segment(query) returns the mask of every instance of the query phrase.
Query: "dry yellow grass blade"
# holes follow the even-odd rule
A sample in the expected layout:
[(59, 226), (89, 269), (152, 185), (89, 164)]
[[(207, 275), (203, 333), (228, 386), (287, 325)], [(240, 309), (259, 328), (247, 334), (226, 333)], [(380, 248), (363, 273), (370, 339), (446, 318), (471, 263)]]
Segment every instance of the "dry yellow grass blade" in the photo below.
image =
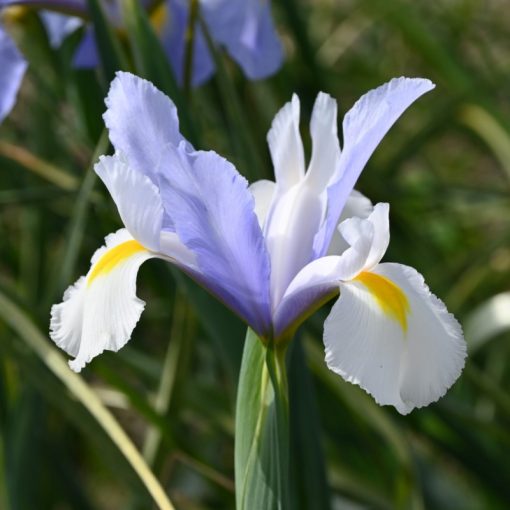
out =
[(155, 476), (150, 469), (142, 456), (133, 443), (110, 412), (102, 403), (96, 394), (84, 381), (80, 376), (70, 370), (64, 358), (47, 340), (20, 308), (0, 291), (0, 316), (27, 344), (42, 360), (48, 368), (66, 387), (71, 393), (88, 411), (93, 416), (127, 460), (139, 477), (156, 503), (160, 510), (174, 510), (174, 507)]

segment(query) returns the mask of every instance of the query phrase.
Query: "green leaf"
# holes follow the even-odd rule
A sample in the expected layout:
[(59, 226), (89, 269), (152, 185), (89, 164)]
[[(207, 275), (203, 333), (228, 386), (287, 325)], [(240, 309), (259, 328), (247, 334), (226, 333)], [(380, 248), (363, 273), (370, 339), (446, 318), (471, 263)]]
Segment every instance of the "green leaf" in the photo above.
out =
[(296, 336), (290, 348), (289, 367), (290, 414), (291, 432), (291, 476), (292, 490), (291, 494), (296, 497), (292, 501), (292, 509), (301, 509), (328, 510), (330, 506), (330, 495), (326, 477), (322, 447), (320, 439), (322, 435), (320, 425), (317, 405), (313, 383), (309, 369), (306, 363), (300, 336)]
[(359, 415), (373, 430), (378, 432), (393, 452), (398, 462), (400, 467), (396, 490), (396, 498), (398, 503), (403, 505), (420, 504), (421, 495), (415, 482), (416, 476), (409, 444), (399, 428), (385, 411), (373, 401), (371, 397), (360, 388), (356, 386), (343, 381), (325, 365), (323, 351), (317, 343), (308, 338), (304, 345), (312, 371), (324, 385), (334, 392), (339, 401), (339, 405), (343, 405), (355, 415)]
[(504, 292), (490, 298), (482, 303), (470, 314), (465, 322), (465, 334), (468, 344), (471, 355), (493, 338), (506, 331), (510, 330), (510, 315), (508, 311), (510, 308), (510, 292)]
[(79, 185), (78, 180), (72, 175), (62, 170), (57, 166), (38, 157), (23, 147), (1, 140), (0, 141), (0, 156), (7, 158), (17, 163), (23, 168), (37, 175), (43, 179), (66, 191), (73, 191), (77, 189)]
[(45, 338), (37, 328), (19, 307), (0, 292), (0, 316), (20, 337), (24, 339), (27, 345), (44, 363), (49, 370), (65, 385), (67, 389), (87, 410), (101, 426), (135, 471), (158, 506), (162, 510), (170, 510), (174, 508), (160, 484), (133, 443), (110, 412), (102, 403), (98, 396), (93, 392), (80, 376), (71, 371), (63, 357)]
[(87, 0), (87, 4), (90, 15), (94, 25), (94, 34), (99, 54), (104, 77), (108, 83), (114, 78), (116, 70), (128, 70), (127, 61), (118, 40), (115, 35), (109, 23), (101, 4), (98, 0)]
[[(167, 265), (169, 271), (196, 312), (197, 318), (218, 352), (227, 370), (233, 385), (237, 379), (243, 353), (243, 348), (240, 338), (244, 330), (244, 325), (238, 318), (221, 303), (193, 281), (171, 266)], [(232, 391), (232, 402), (235, 397)]]
[(46, 295), (47, 303), (51, 303), (54, 299), (55, 295), (69, 284), (77, 261), (85, 229), (84, 227), (88, 217), (88, 211), (93, 193), (95, 183), (97, 178), (93, 168), (100, 155), (106, 152), (109, 143), (106, 129), (104, 129), (92, 156), (90, 164), (84, 176), (79, 190), (76, 199), (69, 223), (67, 234), (67, 242), (58, 264), (54, 265), (56, 273), (51, 280), (53, 283), (48, 286)]
[(225, 64), (224, 58), (220, 50), (215, 43), (210, 34), (207, 26), (203, 19), (199, 16), (200, 25), (202, 29), (207, 45), (215, 64), (215, 78), (219, 95), (227, 118), (229, 134), (235, 147), (235, 151), (242, 161), (241, 173), (251, 180), (258, 179), (262, 177), (263, 162), (260, 155), (260, 150), (255, 146), (252, 127), (252, 118), (243, 107), (238, 92)]
[(238, 389), (236, 414), (235, 461), (236, 485), (236, 506), (238, 510), (256, 509), (260, 510), (289, 509), (289, 441), (288, 404), (285, 359), (285, 348), (270, 344), (266, 347), (252, 330), (248, 329), (246, 337)]
[(484, 108), (474, 104), (467, 104), (460, 112), (460, 120), (480, 136), (492, 151), (499, 161), (507, 176), (510, 180), (510, 134), (492, 114)]

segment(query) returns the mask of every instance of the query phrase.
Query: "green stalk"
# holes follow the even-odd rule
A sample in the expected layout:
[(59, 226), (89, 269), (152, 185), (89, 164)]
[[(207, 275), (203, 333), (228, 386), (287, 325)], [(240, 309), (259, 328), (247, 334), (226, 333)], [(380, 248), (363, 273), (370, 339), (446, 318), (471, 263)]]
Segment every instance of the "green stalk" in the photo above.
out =
[(189, 18), (186, 32), (185, 41), (184, 77), (184, 92), (187, 99), (190, 97), (192, 85), (194, 47), (195, 33), (195, 28), (198, 17), (199, 4), (198, 0), (189, 0)]
[(236, 414), (235, 470), (236, 478), (236, 506), (238, 510), (246, 510), (256, 508), (260, 510), (286, 510), (290, 508), (289, 497), (289, 434), (288, 389), (285, 361), (286, 345), (270, 341), (264, 344), (250, 328), (247, 333), (240, 374), (237, 399)]
[(267, 445), (274, 450), (270, 454), (275, 456), (273, 469), (276, 468), (275, 478), (276, 482), (277, 492), (279, 496), (278, 502), (278, 508), (285, 509), (290, 507), (289, 492), (289, 445), (290, 441), (289, 422), (289, 408), (288, 385), (285, 359), (287, 350), (286, 345), (282, 347), (271, 343), (267, 348), (266, 353), (266, 364), (268, 371), (271, 384), (271, 390), (274, 397), (271, 409), (274, 414), (270, 420), (269, 426), (273, 427), (271, 438), (275, 444)]

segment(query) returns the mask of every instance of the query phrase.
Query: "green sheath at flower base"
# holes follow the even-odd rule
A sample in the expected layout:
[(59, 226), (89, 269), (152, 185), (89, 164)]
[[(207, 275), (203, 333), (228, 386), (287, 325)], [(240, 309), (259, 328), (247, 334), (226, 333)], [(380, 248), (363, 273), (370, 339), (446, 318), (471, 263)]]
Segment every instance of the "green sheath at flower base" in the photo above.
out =
[(289, 509), (289, 436), (287, 380), (285, 366), (285, 349), (279, 349), (270, 343), (266, 347), (250, 328), (247, 333), (238, 389), (236, 413), (236, 436), (235, 461), (236, 483), (236, 506), (237, 510), (260, 509)]

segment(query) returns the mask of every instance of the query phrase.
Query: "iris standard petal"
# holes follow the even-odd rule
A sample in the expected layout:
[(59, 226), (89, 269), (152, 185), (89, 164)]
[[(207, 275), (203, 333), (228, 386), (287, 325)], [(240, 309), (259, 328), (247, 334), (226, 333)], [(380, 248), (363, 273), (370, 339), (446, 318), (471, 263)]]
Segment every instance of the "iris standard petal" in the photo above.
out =
[(372, 272), (362, 273), (353, 281), (340, 285), (340, 295), (324, 325), (324, 340), (328, 367), (348, 381), (359, 385), (374, 397), (378, 404), (395, 406), (400, 413), (407, 414), (415, 408), (427, 405), (441, 397), (459, 376), (464, 364), (466, 350), (460, 326), (441, 301), (431, 294), (422, 277), (414, 269), (396, 264), (381, 264)]
[(195, 253), (199, 267), (207, 281), (207, 287), (248, 323), (259, 334), (268, 333), (270, 322), (269, 293), (269, 280), (270, 266), (263, 236), (254, 211), (254, 200), (247, 186), (247, 182), (228, 161), (213, 152), (188, 152), (182, 143), (178, 148), (168, 145), (160, 165), (161, 191), (165, 207), (171, 209), (177, 235), (187, 248)]
[(103, 116), (106, 125), (109, 130), (109, 137), (116, 150), (122, 152), (127, 158), (131, 167), (135, 170), (148, 176), (154, 183), (159, 182), (154, 172), (158, 166), (163, 148), (169, 143), (176, 146), (184, 140), (179, 130), (179, 124), (176, 107), (171, 100), (151, 83), (132, 74), (125, 72), (118, 72), (116, 78), (112, 81), (108, 95), (105, 101), (107, 109)]
[(273, 164), (275, 176), (279, 194), (283, 193), (299, 182), (305, 176), (305, 163), (303, 145), (299, 130), (300, 112), (300, 104), (298, 96), (294, 94), (291, 101), (285, 104), (279, 111), (274, 118), (270, 129), (268, 133), (267, 138)]
[(338, 292), (339, 281), (352, 279), (363, 270), (370, 252), (374, 237), (373, 225), (369, 222), (364, 222), (358, 218), (352, 218), (346, 222), (352, 229), (356, 228), (356, 234), (350, 236), (351, 244), (349, 248), (343, 252), (341, 256), (326, 256), (311, 262), (301, 269), (289, 284), (274, 314), (274, 328), (276, 336), (279, 336), (291, 326), (302, 322), (308, 315), (310, 310), (314, 310)]
[(313, 244), (315, 234), (323, 218), (324, 205), (321, 197), (302, 181), (281, 195), (278, 192), (278, 182), (274, 199), (266, 221), (265, 230), (266, 243), (271, 257), (271, 294), (273, 310), (278, 305), (286, 289), (299, 270), (314, 259)]
[[(373, 227), (373, 237), (370, 249), (364, 268), (364, 270), (369, 270), (376, 266), (384, 256), (388, 247), (390, 238), (389, 229), (389, 204), (385, 203), (377, 203), (368, 217), (360, 221), (372, 223)], [(339, 227), (340, 232), (342, 232), (342, 223)]]
[(347, 199), (366, 163), (384, 136), (394, 123), (411, 104), (422, 95), (434, 88), (434, 84), (429, 80), (417, 78), (395, 78), (389, 82), (369, 92), (360, 98), (353, 107), (346, 115), (343, 122), (343, 137), (344, 141), (342, 152), (335, 179), (328, 189), (328, 204), (326, 220), (318, 233), (314, 242), (315, 250), (318, 255), (326, 253), (339, 217)]
[(306, 177), (308, 184), (320, 193), (324, 190), (336, 171), (338, 166), (340, 155), (340, 148), (337, 129), (337, 104), (336, 100), (327, 94), (321, 92), (317, 96), (312, 113), (310, 125), (310, 130), (312, 141), (312, 155)]
[(377, 204), (367, 218), (352, 217), (342, 222), (338, 229), (347, 247), (340, 255), (323, 257), (312, 261), (300, 270), (287, 287), (275, 314), (275, 331), (279, 334), (297, 321), (300, 315), (306, 316), (308, 310), (312, 310), (334, 294), (341, 281), (349, 281), (364, 271), (372, 269), (380, 260), (385, 252), (389, 241), (388, 204)]
[[(339, 224), (351, 217), (357, 217), (365, 219), (372, 213), (374, 207), (370, 200), (357, 190), (353, 190), (349, 196), (343, 209), (339, 220)], [(349, 247), (348, 243), (343, 239), (337, 227), (336, 228), (327, 252), (328, 255), (340, 255)]]
[(260, 225), (263, 230), (266, 219), (275, 193), (276, 183), (269, 180), (260, 180), (253, 183), (248, 187), (253, 196), (255, 203), (255, 212)]
[(15, 103), (18, 91), (27, 68), (27, 63), (6, 31), (0, 26), (0, 123), (10, 113)]
[(145, 247), (153, 251), (160, 251), (160, 235), (162, 228), (163, 215), (164, 211), (161, 197), (158, 189), (148, 177), (132, 169), (125, 158), (119, 154), (112, 156), (102, 156), (94, 168), (96, 172), (108, 189), (117, 207), (122, 221), (132, 236)]
[(146, 304), (136, 296), (136, 276), (141, 263), (157, 255), (146, 249), (127, 232), (124, 228), (105, 238), (105, 246), (96, 251), (91, 262), (91, 267), (86, 277), (82, 277), (72, 286), (66, 290), (63, 302), (53, 306), (51, 310), (50, 337), (60, 347), (76, 358), (68, 363), (72, 369), (78, 372), (93, 358), (105, 350), (117, 351), (126, 344)]

